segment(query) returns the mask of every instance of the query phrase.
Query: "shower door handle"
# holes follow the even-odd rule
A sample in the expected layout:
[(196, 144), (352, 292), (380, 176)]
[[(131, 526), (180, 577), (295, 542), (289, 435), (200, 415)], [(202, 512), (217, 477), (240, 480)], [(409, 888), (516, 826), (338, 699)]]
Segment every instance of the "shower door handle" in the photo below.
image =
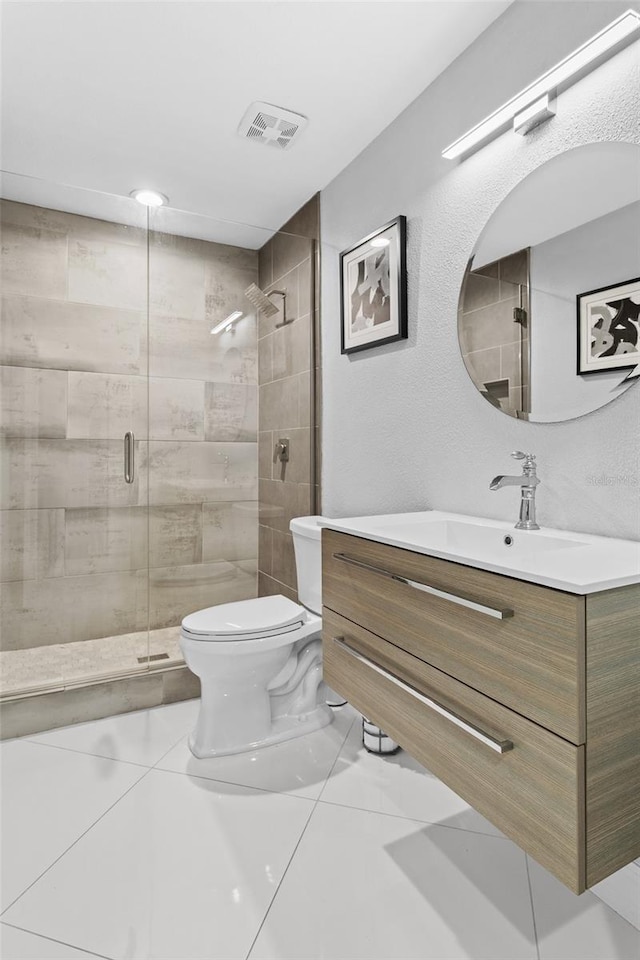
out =
[(132, 431), (127, 431), (124, 436), (124, 478), (126, 483), (131, 484), (134, 482), (135, 467), (135, 452), (134, 443), (135, 439)]

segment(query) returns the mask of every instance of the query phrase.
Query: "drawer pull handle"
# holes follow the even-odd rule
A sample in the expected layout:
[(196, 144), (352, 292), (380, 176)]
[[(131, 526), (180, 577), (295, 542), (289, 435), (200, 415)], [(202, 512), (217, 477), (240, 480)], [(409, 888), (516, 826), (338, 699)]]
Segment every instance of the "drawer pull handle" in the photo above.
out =
[(406, 578), (376, 566), (361, 561), (342, 553), (334, 553), (333, 558), (337, 560), (369, 571), (383, 576), (411, 587), (415, 589), (479, 612), (497, 619), (505, 619), (513, 617), (514, 611), (509, 608), (495, 608), (480, 603), (462, 595), (449, 593), (424, 583)]
[(433, 699), (427, 697), (411, 686), (362, 655), (347, 644), (342, 637), (334, 637), (333, 641), (344, 651), (413, 697), (432, 710), (445, 718), (496, 752), (502, 754), (513, 749), (513, 742), (509, 740), (497, 740), (482, 730)]

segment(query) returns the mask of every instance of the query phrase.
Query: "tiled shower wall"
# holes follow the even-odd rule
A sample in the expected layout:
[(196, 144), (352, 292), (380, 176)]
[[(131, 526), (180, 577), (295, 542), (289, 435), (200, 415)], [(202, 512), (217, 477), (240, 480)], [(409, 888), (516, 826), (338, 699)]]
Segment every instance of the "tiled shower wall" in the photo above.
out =
[[(317, 338), (316, 274), (319, 233), (319, 198), (315, 196), (263, 246), (259, 253), (259, 284), (264, 291), (286, 290), (286, 324), (281, 308), (276, 317), (266, 318), (259, 313), (259, 472), (260, 480), (259, 595), (281, 594), (297, 600), (297, 587), (294, 552), (289, 523), (293, 517), (313, 514), (319, 510), (318, 459), (319, 401), (317, 387), (319, 380), (319, 349)], [(280, 437), (290, 440), (290, 460), (283, 464), (274, 457), (275, 445)], [(282, 297), (274, 295), (273, 302), (281, 307)]]
[[(256, 595), (257, 547), (257, 336), (255, 316), (248, 316), (222, 335), (211, 337), (210, 327), (243, 303), (242, 291), (258, 278), (256, 251), (157, 233), (150, 233), (147, 276), (147, 231), (22, 204), (2, 202), (3, 286), (1, 354), (3, 472), (1, 502), (2, 649), (15, 649), (147, 630), (178, 624), (185, 613), (217, 603)], [(136, 433), (136, 481), (130, 485), (123, 482), (123, 434), (128, 429)]]
[(493, 403), (513, 415), (527, 415), (530, 409), (529, 347), (528, 323), (522, 326), (514, 321), (514, 309), (520, 305), (520, 289), (523, 297), (523, 306), (528, 315), (529, 267), (529, 250), (525, 249), (470, 272), (466, 277), (459, 315), (459, 331), (461, 347), (466, 366), (479, 390), (493, 395)]

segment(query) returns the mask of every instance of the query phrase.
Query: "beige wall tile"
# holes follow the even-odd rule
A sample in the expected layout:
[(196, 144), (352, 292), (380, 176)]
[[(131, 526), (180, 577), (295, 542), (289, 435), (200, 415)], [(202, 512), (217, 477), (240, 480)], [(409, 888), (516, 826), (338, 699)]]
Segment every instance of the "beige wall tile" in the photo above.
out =
[(64, 575), (64, 510), (0, 510), (0, 580), (17, 580), (42, 579), (52, 577), (60, 577)]
[(123, 440), (125, 432), (132, 430), (137, 438), (144, 439), (147, 435), (147, 379), (143, 377), (71, 371), (68, 375), (68, 423), (67, 436), (71, 438)]
[(73, 301), (142, 311), (147, 307), (147, 257), (146, 244), (135, 245), (81, 238), (69, 238), (68, 298)]
[(63, 233), (2, 222), (2, 254), (1, 258), (3, 291), (5, 295), (12, 294), (63, 299), (67, 297), (67, 236)]
[(273, 578), (295, 590), (297, 589), (297, 581), (293, 540), (291, 534), (272, 530), (272, 574)]
[(273, 529), (260, 524), (259, 531), (258, 564), (259, 573), (264, 573), (271, 577), (272, 570)]
[(231, 330), (212, 336), (210, 321), (165, 317), (151, 314), (150, 319), (149, 358), (149, 372), (152, 377), (170, 377), (218, 382), (257, 383), (257, 346), (255, 317), (250, 315), (235, 323)]
[(258, 284), (262, 289), (266, 289), (272, 282), (273, 278), (272, 265), (272, 241), (270, 240), (259, 250), (258, 257)]
[(239, 500), (257, 500), (257, 443), (224, 443), (166, 442), (152, 441), (150, 445), (149, 462), (150, 502), (154, 504), (193, 503), (206, 501)]
[[(235, 310), (241, 310), (248, 314), (252, 309), (250, 302), (244, 297), (244, 292), (249, 285), (257, 281), (257, 254), (253, 264), (244, 268), (235, 266), (230, 262), (227, 266), (214, 258), (208, 258), (205, 264), (205, 306), (207, 318), (212, 325), (219, 322)], [(240, 250), (240, 248), (227, 248), (232, 249)]]
[(3, 584), (2, 612), (0, 616), (2, 649), (7, 650), (98, 638), (143, 630), (147, 624), (146, 612), (147, 590), (146, 571), (134, 573), (129, 571), (58, 579), (30, 580)]
[(286, 597), (294, 602), (298, 602), (297, 590), (293, 589), (286, 585), (281, 583), (269, 576), (264, 572), (260, 572), (258, 576), (258, 596), (263, 597), (263, 596), (282, 595)]
[(258, 436), (259, 477), (263, 479), (271, 479), (273, 474), (274, 452), (275, 437), (272, 431), (261, 431)]
[(109, 440), (57, 440), (7, 439), (2, 442), (2, 483), (0, 487), (0, 508), (7, 509), (104, 506), (130, 506), (146, 500), (146, 480), (145, 446), (136, 442), (136, 476), (134, 484), (125, 484), (123, 477), (123, 441)]
[(158, 567), (200, 563), (203, 557), (202, 544), (202, 504), (173, 506), (157, 506), (149, 508), (149, 532), (150, 544), (149, 563), (151, 567)]
[(213, 503), (203, 503), (202, 508), (203, 534), (203, 561), (256, 559), (258, 555), (258, 506), (257, 501), (250, 501)]
[(500, 366), (500, 346), (487, 349), (475, 351), (465, 355), (465, 361), (472, 369), (475, 381), (477, 385), (482, 386), (489, 381), (494, 381), (500, 379), (501, 375)]
[(311, 432), (309, 428), (292, 429), (287, 432), (290, 442), (290, 448), (289, 461), (281, 465), (279, 472), (273, 475), (288, 482), (309, 484), (311, 480), (310, 470), (311, 458)]
[(66, 436), (67, 394), (67, 375), (64, 371), (54, 370), (44, 370), (18, 366), (0, 366), (0, 436), (62, 438)]
[(260, 523), (282, 532), (289, 532), (290, 521), (295, 517), (310, 515), (311, 493), (310, 485), (301, 483), (287, 482), (282, 482), (278, 480), (260, 480), (259, 487), (260, 492), (259, 501), (259, 507)]
[(258, 399), (258, 389), (256, 385), (229, 383), (205, 383), (205, 436), (208, 441), (257, 441)]
[(191, 251), (182, 249), (173, 242), (177, 239), (169, 235), (155, 234), (155, 242), (150, 244), (149, 259), (149, 300), (150, 310), (155, 314), (173, 317), (181, 317), (204, 321), (205, 313), (205, 265), (203, 259)]
[(290, 377), (260, 386), (259, 409), (259, 427), (260, 431), (271, 430), (277, 432), (285, 428), (295, 427), (299, 426), (299, 389), (297, 377)]
[(320, 228), (320, 194), (317, 193), (306, 203), (281, 227), (281, 231), (296, 235), (300, 238), (319, 238)]
[(147, 511), (145, 507), (70, 509), (65, 510), (65, 568), (67, 576), (141, 569), (147, 565)]
[(144, 346), (146, 335), (146, 313), (123, 310), (90, 304), (68, 303), (30, 297), (4, 297), (2, 303), (2, 327), (1, 358), (4, 363), (24, 366), (134, 374), (145, 373)]
[(133, 244), (138, 246), (146, 244), (146, 211), (140, 206), (138, 216), (138, 226), (115, 222), (120, 211), (130, 220), (137, 210), (133, 202), (127, 198), (114, 197), (112, 210), (114, 221), (106, 221), (23, 203), (4, 200), (0, 201), (0, 219), (3, 225), (10, 223), (19, 227), (27, 227), (67, 234), (73, 237)]
[(273, 335), (268, 335), (260, 339), (258, 343), (258, 364), (259, 384), (270, 382), (274, 379), (273, 374)]
[(272, 237), (273, 247), (273, 282), (277, 282), (299, 264), (310, 256), (311, 243), (308, 239), (288, 233), (279, 232)]
[(273, 379), (277, 380), (310, 370), (311, 342), (311, 324), (309, 316), (296, 320), (275, 331), (270, 338), (273, 342)]
[(312, 418), (312, 381), (310, 371), (297, 375), (298, 391), (298, 407), (299, 425), (302, 427), (310, 427)]
[(312, 264), (312, 257), (311, 255), (299, 265), (297, 269), (298, 279), (298, 304), (299, 316), (302, 317), (312, 313), (315, 307), (314, 300), (314, 291)]
[(150, 570), (150, 629), (180, 624), (185, 616), (200, 609), (226, 602), (248, 599), (256, 595), (256, 574), (240, 568), (237, 564), (222, 562), (161, 568)]
[(170, 378), (151, 378), (149, 382), (149, 402), (150, 436), (152, 440), (205, 440), (205, 385), (202, 381)]
[(461, 345), (463, 352), (470, 352), (498, 345), (505, 342), (511, 342), (514, 338), (513, 331), (516, 326), (513, 319), (513, 308), (519, 305), (517, 298), (511, 298), (490, 305), (465, 314), (460, 330)]

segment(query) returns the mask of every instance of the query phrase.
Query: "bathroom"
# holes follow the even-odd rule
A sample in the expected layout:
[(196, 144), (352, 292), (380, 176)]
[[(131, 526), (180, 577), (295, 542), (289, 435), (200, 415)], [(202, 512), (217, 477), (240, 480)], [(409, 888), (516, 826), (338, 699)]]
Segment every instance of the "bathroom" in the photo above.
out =
[[(598, 637), (598, 597), (637, 597), (640, 527), (637, 388), (631, 363), (576, 377), (576, 295), (611, 286), (638, 304), (640, 163), (640, 4), (582, 0), (388, 3), (34, 3), (3, 3), (2, 314), (0, 333), (2, 408), (0, 703), (3, 827), (2, 957), (312, 958), (636, 958), (640, 953), (640, 861), (632, 736), (637, 727), (637, 601), (612, 607), (626, 631), (603, 667), (603, 700), (579, 699), (590, 660), (573, 667), (550, 645), (531, 672), (505, 644), (490, 658), (491, 630), (516, 628), (519, 616), (495, 618), (521, 601), (532, 625), (518, 635), (525, 649), (552, 609), (566, 636)], [(519, 739), (492, 713), (487, 765), (512, 763), (535, 728), (563, 759), (539, 778), (560, 784), (546, 812), (559, 854), (545, 852), (539, 807), (534, 831), (519, 830), (516, 807), (533, 809), (531, 782), (480, 795), (486, 742), (464, 754), (464, 774), (423, 735), (436, 673), (444, 686), (435, 706), (460, 703), (454, 685), (469, 687), (488, 709), (518, 714)], [(394, 674), (381, 624), (429, 602), (446, 612), (442, 596), (412, 600), (411, 585), (429, 579), (439, 593), (468, 595), (493, 611), (477, 629), (486, 653), (446, 660), (478, 610), (438, 621), (423, 678), (415, 672), (414, 627), (407, 625)], [(446, 148), (631, 10), (632, 31), (562, 84), (521, 133), (503, 123), (451, 159)], [(381, 324), (389, 336), (344, 326), (343, 273), (372, 238), (398, 273), (396, 314)], [(583, 811), (584, 754), (599, 707), (621, 732), (611, 740), (628, 786)], [(498, 301), (526, 314), (568, 303), (572, 343), (521, 322), (510, 339), (474, 340), (473, 315)], [(269, 669), (270, 701), (280, 698), (277, 724), (255, 707), (232, 647), (260, 656), (259, 624), (285, 639)], [(589, 876), (590, 825), (620, 823), (624, 837)], [(581, 578), (580, 564), (560, 561), (588, 538), (610, 538), (616, 549)], [(408, 693), (388, 678), (413, 664), (410, 686), (422, 686), (420, 714), (403, 709)], [(579, 216), (543, 236), (530, 236), (528, 225), (561, 209)], [(476, 568), (473, 550), (498, 528), (502, 552)], [(401, 544), (413, 553), (390, 580), (375, 573)], [(614, 242), (585, 238), (591, 222), (615, 217)], [(281, 110), (280, 145), (265, 135), (268, 109)], [(383, 518), (409, 514), (405, 534), (385, 532)], [(386, 676), (365, 673), (376, 642)], [(499, 576), (517, 591), (506, 598), (487, 583)], [(526, 248), (525, 274), (506, 271)], [(370, 720), (370, 751), (363, 746), (363, 714)], [(418, 526), (436, 547), (415, 546)], [(525, 678), (506, 687), (511, 666)], [(376, 89), (361, 80), (370, 62)], [(545, 258), (544, 280), (528, 282)], [(534, 542), (550, 549), (526, 560)], [(473, 731), (484, 715), (473, 700)], [(475, 745), (469, 729), (454, 734)]]

